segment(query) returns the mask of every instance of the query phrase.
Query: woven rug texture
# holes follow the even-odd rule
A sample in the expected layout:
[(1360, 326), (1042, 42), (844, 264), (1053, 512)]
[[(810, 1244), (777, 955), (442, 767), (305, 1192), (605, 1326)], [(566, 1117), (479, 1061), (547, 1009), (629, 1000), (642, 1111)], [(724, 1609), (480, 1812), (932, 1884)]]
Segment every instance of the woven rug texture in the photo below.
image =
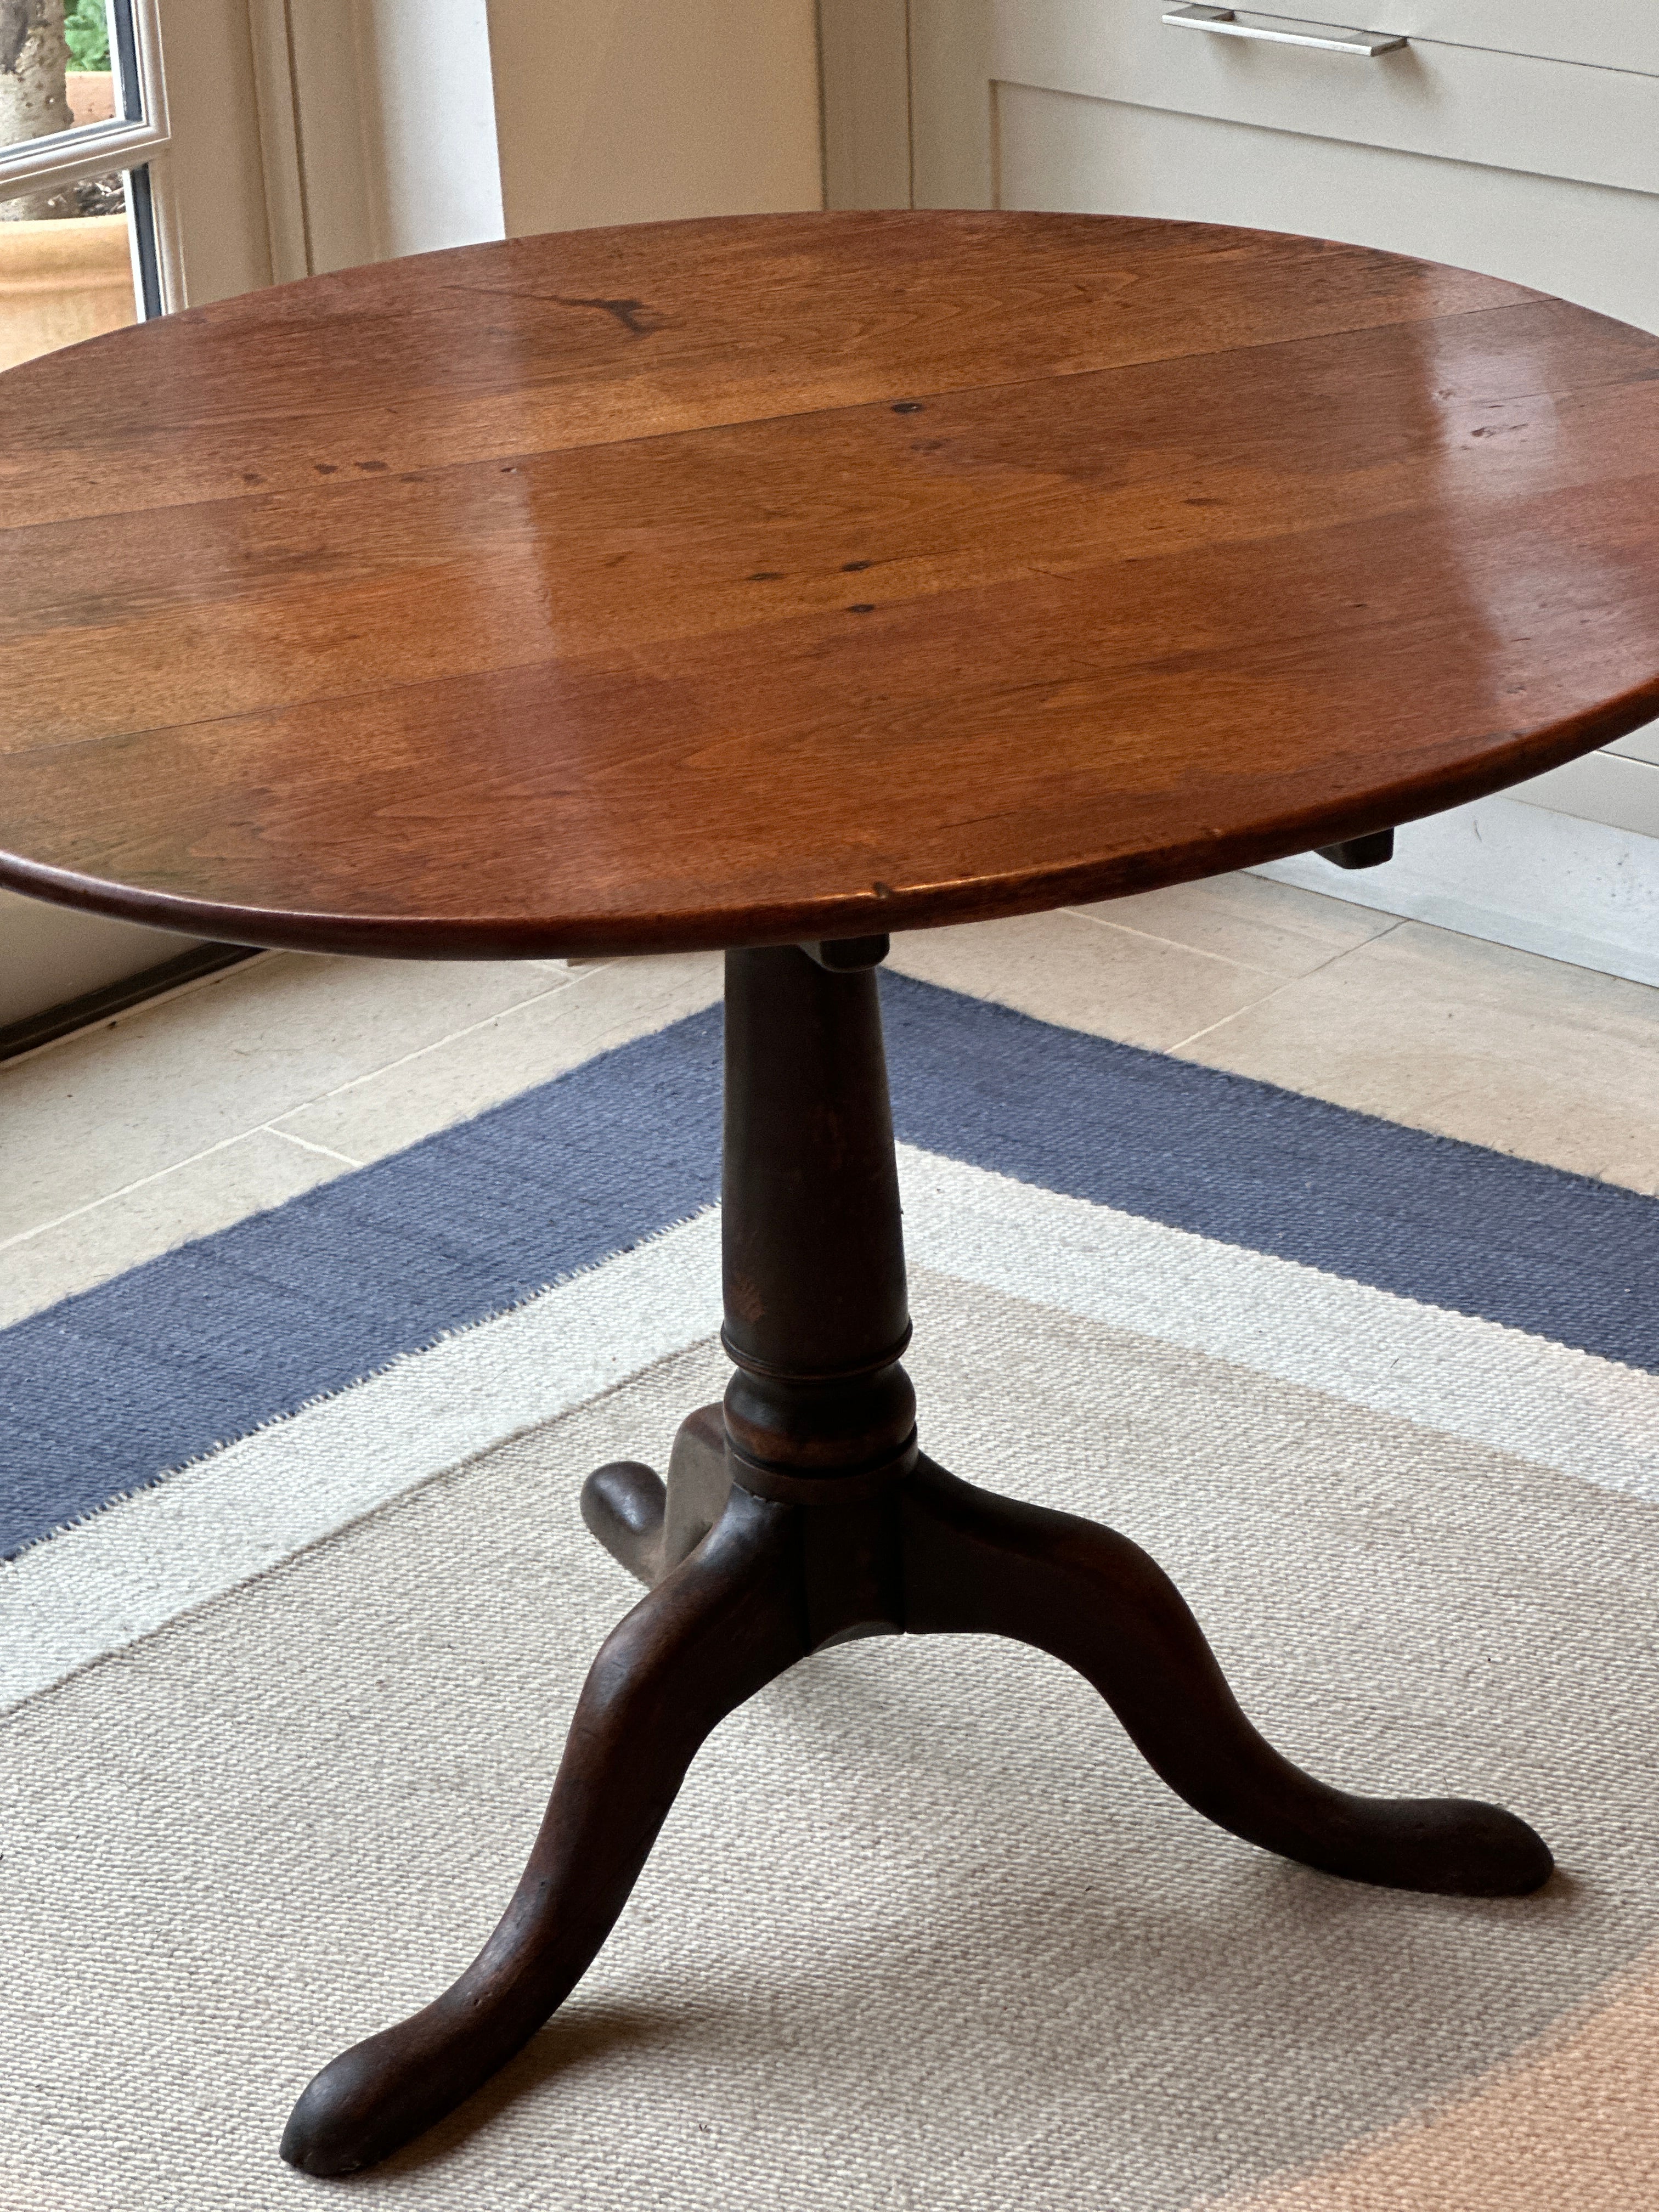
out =
[[(1410, 1145), (1439, 1174), (1444, 1150), (1251, 1085), (1253, 1113), (1284, 1096), (1279, 1183), (1241, 1196), (1224, 1146), (1185, 1164), (1206, 1219), (979, 1146), (943, 1115), (905, 1168), (924, 1446), (964, 1478), (1108, 1522), (1149, 1548), (1182, 1585), (1253, 1719), (1295, 1760), (1349, 1789), (1493, 1798), (1541, 1828), (1560, 1870), (1536, 1898), (1491, 1902), (1395, 1894), (1292, 1867), (1208, 1826), (1151, 1775), (1093, 1691), (1049, 1658), (988, 1638), (875, 1638), (808, 1659), (726, 1723), (702, 1752), (612, 1941), (564, 2010), (479, 2098), (384, 2166), (342, 2184), (295, 2176), (275, 2154), (287, 2106), (327, 2057), (433, 1996), (489, 1933), (528, 1850), (588, 1659), (638, 1591), (581, 1528), (580, 1478), (608, 1457), (664, 1459), (678, 1419), (722, 1389), (706, 1157), (678, 1125), (658, 1144), (648, 1206), (584, 1226), (574, 1275), (515, 1254), (510, 1279), (311, 1388), (290, 1352), (276, 1408), (226, 1390), (220, 1437), (198, 1373), (183, 1425), (167, 1429), (161, 1387), (136, 1430), (159, 1456), (56, 1474), (28, 1452), (17, 1506), (31, 1540), (1, 1577), (3, 1814), (0, 2200), (9, 2212), (250, 2212), (312, 2201), (461, 2212), (1624, 2212), (1659, 2201), (1659, 1800), (1655, 1786), (1659, 1407), (1607, 1245), (1651, 1235), (1652, 1204), (1481, 1154), (1494, 1181), (1549, 1203), (1578, 1304), (1504, 1231), (1496, 1263), (1448, 1235), (1422, 1243), (1427, 1292), (1377, 1281), (1326, 1192), (1323, 1254), (1287, 1254), (1234, 1217), (1279, 1219), (1331, 1129), (1356, 1219), (1383, 1163), (1410, 1203)], [(1010, 1046), (1087, 1153), (1103, 1060), (1029, 1022)], [(322, 1253), (325, 1304), (349, 1256), (313, 1194), (291, 1247)], [(675, 1073), (686, 1033), (661, 1032), (658, 1105), (703, 1115), (710, 1093)], [(191, 1297), (235, 1271), (199, 1250), (188, 1260)], [(460, 1130), (442, 1141), (473, 1188), (489, 1172)], [(40, 1330), (15, 1340), (20, 1374), (42, 1375)], [(968, 1064), (942, 1050), (939, 1085), (973, 1092)], [(339, 1238), (364, 1219), (362, 1186), (340, 1196)], [(1235, 1101), (1179, 1072), (1172, 1096)], [(132, 1385), (106, 1363), (96, 1401)]]

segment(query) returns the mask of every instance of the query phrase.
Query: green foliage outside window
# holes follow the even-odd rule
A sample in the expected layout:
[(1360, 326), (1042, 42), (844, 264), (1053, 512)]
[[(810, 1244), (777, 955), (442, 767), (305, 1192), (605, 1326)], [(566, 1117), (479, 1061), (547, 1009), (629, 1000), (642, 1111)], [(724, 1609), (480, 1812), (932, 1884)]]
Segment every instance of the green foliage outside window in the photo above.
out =
[(78, 71), (106, 71), (112, 69), (105, 0), (72, 0), (65, 10), (64, 32), (70, 52), (70, 68)]

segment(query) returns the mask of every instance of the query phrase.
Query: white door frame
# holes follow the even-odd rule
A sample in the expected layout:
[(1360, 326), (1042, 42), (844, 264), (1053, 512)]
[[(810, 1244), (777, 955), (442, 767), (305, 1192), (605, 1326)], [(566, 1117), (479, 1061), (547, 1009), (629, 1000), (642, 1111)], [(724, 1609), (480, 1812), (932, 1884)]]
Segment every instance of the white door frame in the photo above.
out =
[(825, 207), (831, 209), (909, 207), (914, 202), (908, 0), (818, 0)]
[[(988, 102), (994, 25), (991, 0), (819, 0), (826, 205), (832, 208), (989, 207), (996, 204), (992, 120)], [(915, 98), (915, 87), (928, 87), (927, 100)]]

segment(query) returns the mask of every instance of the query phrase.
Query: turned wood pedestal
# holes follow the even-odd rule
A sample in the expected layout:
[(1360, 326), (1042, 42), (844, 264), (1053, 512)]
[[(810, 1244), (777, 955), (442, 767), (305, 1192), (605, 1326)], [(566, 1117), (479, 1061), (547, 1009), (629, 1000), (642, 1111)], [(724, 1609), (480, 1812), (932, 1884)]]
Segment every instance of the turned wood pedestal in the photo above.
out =
[[(1094, 1683), (1152, 1767), (1199, 1813), (1251, 1843), (1335, 1874), (1407, 1889), (1491, 1896), (1529, 1892), (1550, 1875), (1551, 1854), (1530, 1826), (1502, 1809), (1461, 1800), (1376, 1800), (1334, 1789), (1290, 1765), (1249, 1724), (1177, 1589), (1129, 1540), (1071, 1516), (1014, 1502), (949, 1474), (919, 1449), (915, 1394), (901, 1362), (911, 1334), (876, 976), (885, 939), (859, 944), (728, 953), (723, 1207), (724, 1341), (735, 1365), (723, 1404), (688, 1413), (664, 1479), (642, 1463), (615, 1462), (588, 1475), (580, 1502), (589, 1529), (649, 1590), (599, 1650), (578, 1705), (545, 1820), (517, 1893), (474, 1964), (435, 2002), (336, 2058), (303, 2092), (282, 2141), (283, 2156), (313, 2174), (343, 2174), (379, 2160), (460, 2103), (533, 2034), (580, 1979), (623, 1908), (699, 1745), (725, 1716), (816, 1649), (859, 1636), (994, 1632), (1052, 1652)], [(1012, 1433), (997, 1481), (1017, 1477), (1020, 1440)]]

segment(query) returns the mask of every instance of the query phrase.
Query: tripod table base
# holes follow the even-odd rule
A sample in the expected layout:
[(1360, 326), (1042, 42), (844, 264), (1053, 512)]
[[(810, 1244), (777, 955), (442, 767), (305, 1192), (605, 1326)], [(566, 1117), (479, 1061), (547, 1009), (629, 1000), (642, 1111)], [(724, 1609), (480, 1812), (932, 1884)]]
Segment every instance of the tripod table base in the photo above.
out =
[(1242, 1712), (1190, 1611), (1159, 1566), (1126, 1538), (1070, 1515), (1016, 1503), (957, 1479), (918, 1451), (915, 1397), (899, 1360), (908, 1338), (896, 1181), (872, 965), (885, 941), (869, 940), (865, 969), (789, 948), (728, 955), (724, 1238), (727, 1346), (737, 1366), (723, 1406), (702, 1408), (681, 1425), (665, 1482), (643, 1464), (613, 1462), (587, 1478), (581, 1504), (589, 1528), (649, 1589), (599, 1650), (582, 1692), (541, 1832), (507, 1911), (473, 1964), (433, 2004), (343, 2054), (312, 2081), (289, 2119), (282, 2154), (312, 2174), (343, 2174), (380, 2160), (460, 2104), (533, 2034), (577, 1984), (619, 1915), (698, 1747), (724, 1717), (811, 1652), (853, 1636), (993, 1632), (1050, 1652), (1092, 1682), (1157, 1772), (1199, 1813), (1249, 1842), (1332, 1874), (1414, 1891), (1518, 1896), (1547, 1879), (1552, 1856), (1533, 1829), (1508, 1812), (1470, 1801), (1373, 1799), (1328, 1787), (1283, 1759)]

